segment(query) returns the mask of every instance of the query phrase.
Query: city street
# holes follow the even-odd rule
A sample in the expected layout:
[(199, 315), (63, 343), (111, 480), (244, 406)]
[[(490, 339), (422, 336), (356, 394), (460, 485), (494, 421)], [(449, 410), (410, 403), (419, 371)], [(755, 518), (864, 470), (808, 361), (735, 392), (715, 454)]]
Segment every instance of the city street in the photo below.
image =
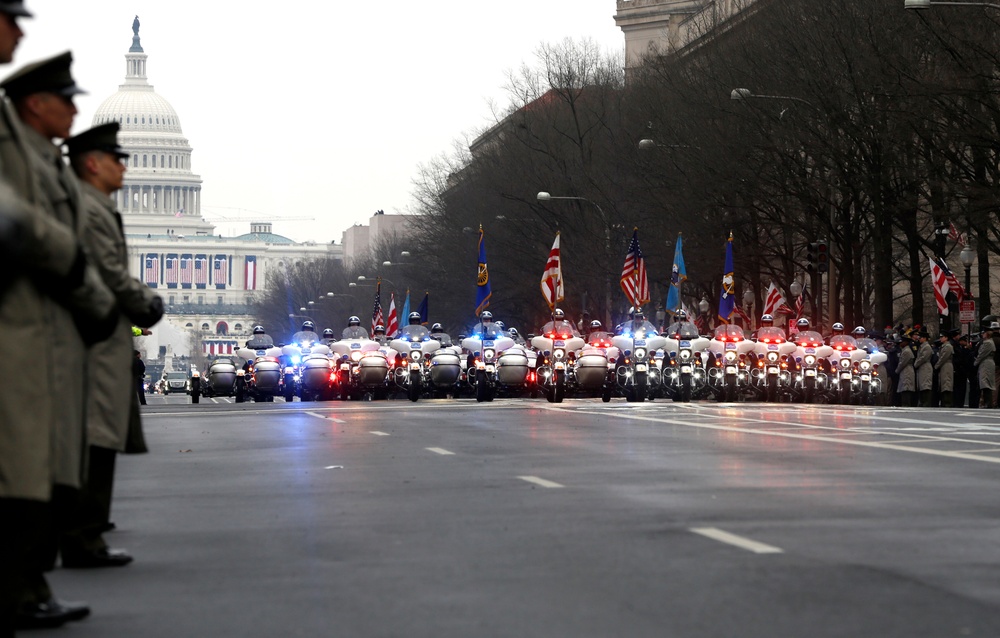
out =
[(143, 415), (151, 454), (119, 457), (113, 518), (118, 528), (106, 540), (136, 555), (132, 566), (101, 570), (55, 570), (50, 579), (59, 597), (89, 602), (93, 616), (58, 630), (31, 632), (37, 637), (364, 636), (646, 636), (665, 637), (1000, 636), (1000, 412), (784, 405), (568, 400), (559, 406), (536, 400), (308, 403), (234, 404), (227, 398), (191, 405), (187, 396), (151, 397)]

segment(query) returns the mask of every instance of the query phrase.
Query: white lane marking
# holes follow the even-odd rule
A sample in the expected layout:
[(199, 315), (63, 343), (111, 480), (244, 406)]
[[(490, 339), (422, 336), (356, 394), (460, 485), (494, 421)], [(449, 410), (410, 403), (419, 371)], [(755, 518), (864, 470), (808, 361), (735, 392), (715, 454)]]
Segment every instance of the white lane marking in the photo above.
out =
[(565, 487), (564, 485), (534, 476), (518, 476), (517, 478), (536, 485), (547, 488), (561, 488)]
[(782, 549), (727, 532), (717, 528), (691, 528), (690, 531), (714, 540), (759, 554), (770, 554), (783, 553)]
[(328, 416), (313, 412), (305, 412), (305, 414), (318, 418), (332, 421), (336, 423), (340, 423), (342, 424), (346, 422), (333, 416)]
[(383, 432), (379, 431), (371, 431), (370, 433), (377, 436), (390, 436), (390, 434), (388, 433)]
[[(627, 419), (738, 433), (826, 442), (838, 444), (899, 451), (1000, 464), (1000, 458), (958, 452), (906, 446), (891, 443), (857, 440), (851, 438), (782, 432), (753, 428), (747, 428), (712, 424), (702, 421), (692, 422), (678, 419), (660, 418), (634, 414), (622, 415)], [(573, 413), (607, 416), (607, 411), (583, 410), (564, 410)], [(735, 419), (759, 423), (769, 423), (764, 420), (754, 419)], [(552, 410), (563, 410), (557, 407), (546, 407)], [(808, 424), (802, 424), (804, 428), (809, 428)]]
[(329, 469), (344, 469), (344, 466), (340, 465), (333, 465), (329, 466), (327, 466), (323, 469), (331, 470)]
[(434, 447), (425, 448), (425, 449), (440, 455), (454, 455), (455, 453), (442, 448)]
[(218, 404), (219, 402), (218, 398), (211, 398), (212, 402)]

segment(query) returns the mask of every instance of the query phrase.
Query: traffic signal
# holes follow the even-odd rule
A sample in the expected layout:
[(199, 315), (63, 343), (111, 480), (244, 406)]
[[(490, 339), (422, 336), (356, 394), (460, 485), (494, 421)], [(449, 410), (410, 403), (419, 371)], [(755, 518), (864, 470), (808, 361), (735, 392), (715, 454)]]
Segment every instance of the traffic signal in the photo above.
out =
[(829, 268), (829, 256), (827, 242), (825, 240), (816, 242), (816, 265), (817, 271), (821, 273), (828, 272)]
[(807, 263), (806, 270), (813, 273), (817, 265), (818, 243), (814, 242), (808, 244), (807, 251)]

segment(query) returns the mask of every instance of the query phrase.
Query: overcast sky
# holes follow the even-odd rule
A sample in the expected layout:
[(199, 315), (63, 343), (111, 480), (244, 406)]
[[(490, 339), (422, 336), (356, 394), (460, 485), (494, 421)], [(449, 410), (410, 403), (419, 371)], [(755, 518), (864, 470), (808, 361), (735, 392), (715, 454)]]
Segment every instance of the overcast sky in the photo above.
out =
[[(133, 18), (138, 13), (149, 81), (177, 112), (184, 133), (193, 147), (193, 171), (202, 177), (203, 216), (247, 218), (243, 223), (219, 223), (216, 231), (227, 236), (248, 232), (250, 218), (274, 218), (274, 231), (300, 240), (339, 241), (344, 228), (366, 222), (376, 210), (402, 214), (412, 210), (412, 187), (419, 165), (452, 150), (454, 142), (493, 123), (489, 100), (508, 103), (502, 89), (509, 71), (533, 60), (538, 45), (588, 37), (613, 54), (624, 50), (623, 34), (614, 24), (615, 0), (468, 0), (295, 3), (211, 0), (26, 0), (36, 18), (22, 21), (26, 36), (4, 76), (25, 63), (69, 49), (74, 52), (74, 76), (89, 93), (76, 99), (79, 112), (74, 133), (90, 127), (95, 110), (124, 82), (126, 53), (131, 44)], [(282, 217), (314, 217), (316, 221), (282, 222)]]

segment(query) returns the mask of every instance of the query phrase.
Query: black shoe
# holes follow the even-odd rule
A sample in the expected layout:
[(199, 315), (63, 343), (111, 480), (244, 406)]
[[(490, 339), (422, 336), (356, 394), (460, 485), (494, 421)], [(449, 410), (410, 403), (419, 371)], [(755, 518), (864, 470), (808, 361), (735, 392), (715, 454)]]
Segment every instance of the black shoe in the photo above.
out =
[(62, 601), (51, 597), (48, 601), (24, 606), (17, 613), (15, 621), (17, 629), (50, 628), (58, 627), (68, 622), (83, 619), (89, 615), (91, 609), (85, 604), (76, 602)]
[(63, 555), (61, 564), (65, 568), (85, 568), (108, 567), (118, 567), (127, 565), (133, 561), (133, 557), (126, 551), (117, 549), (106, 548), (92, 552), (84, 552), (68, 554)]
[(103, 533), (116, 530), (116, 524), (113, 522), (107, 522), (101, 527), (100, 533), (104, 534)]

